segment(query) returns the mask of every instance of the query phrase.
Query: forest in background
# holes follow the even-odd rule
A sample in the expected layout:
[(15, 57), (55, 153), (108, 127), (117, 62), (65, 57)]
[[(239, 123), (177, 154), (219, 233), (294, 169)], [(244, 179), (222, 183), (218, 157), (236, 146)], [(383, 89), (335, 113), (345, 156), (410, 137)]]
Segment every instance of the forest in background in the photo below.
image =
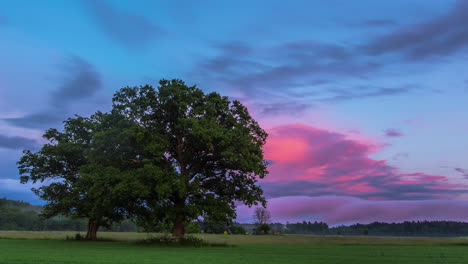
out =
[[(346, 226), (337, 226), (331, 227), (327, 224), (323, 222), (316, 222), (305, 221), (296, 223), (270, 223), (271, 233), (276, 234), (300, 234), (323, 235), (363, 235), (386, 236), (468, 236), (468, 223), (464, 222), (444, 221), (408, 221), (400, 223), (384, 223), (376, 222), (369, 224), (357, 224)], [(0, 230), (33, 231), (86, 231), (87, 225), (87, 219), (75, 219), (64, 216), (58, 216), (48, 219), (40, 217), (42, 206), (36, 205), (32, 205), (26, 202), (20, 201), (9, 200), (5, 198), (0, 198)], [(243, 223), (244, 224), (234, 223), (229, 226), (223, 222), (200, 222), (197, 226), (191, 225), (188, 231), (191, 233), (196, 233), (202, 230), (211, 233), (223, 233), (226, 231), (237, 234), (248, 233), (252, 233), (256, 226), (255, 224)], [(163, 227), (157, 226), (151, 228), (138, 226), (132, 221), (127, 219), (119, 223), (114, 223), (111, 228), (105, 228), (101, 231), (124, 232), (164, 232)]]

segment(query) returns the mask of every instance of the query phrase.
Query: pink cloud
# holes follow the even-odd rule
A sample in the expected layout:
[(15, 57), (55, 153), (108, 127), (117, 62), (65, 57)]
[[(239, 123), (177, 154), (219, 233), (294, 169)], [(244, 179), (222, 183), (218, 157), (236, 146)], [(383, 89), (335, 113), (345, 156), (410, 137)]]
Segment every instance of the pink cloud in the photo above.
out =
[[(394, 201), (374, 201), (346, 196), (324, 196), (312, 197), (296, 196), (294, 197), (285, 197), (273, 198), (268, 200), (268, 209), (271, 213), (273, 222), (277, 222), (314, 221), (324, 221), (331, 225), (361, 223), (365, 224), (377, 221), (384, 222), (395, 222), (425, 220), (431, 220), (436, 221), (440, 220), (463, 221), (468, 221), (468, 204), (466, 201), (454, 200), (424, 200), (410, 201), (406, 200)], [(249, 208), (245, 206), (238, 207), (238, 216), (237, 221), (242, 222), (252, 222), (252, 217), (254, 208)]]
[(315, 196), (322, 195), (348, 195), (375, 200), (386, 199), (397, 200), (428, 199), (454, 197), (460, 194), (468, 192), (467, 186), (460, 184), (449, 184), (447, 176), (426, 174), (421, 172), (403, 173), (396, 167), (388, 165), (386, 160), (377, 160), (370, 157), (374, 153), (380, 150), (382, 146), (362, 138), (350, 138), (343, 134), (300, 124), (277, 126), (269, 130), (269, 138), (264, 150), (266, 159), (270, 160), (269, 169), (270, 173), (262, 183), (267, 196), (274, 197), (297, 195)]

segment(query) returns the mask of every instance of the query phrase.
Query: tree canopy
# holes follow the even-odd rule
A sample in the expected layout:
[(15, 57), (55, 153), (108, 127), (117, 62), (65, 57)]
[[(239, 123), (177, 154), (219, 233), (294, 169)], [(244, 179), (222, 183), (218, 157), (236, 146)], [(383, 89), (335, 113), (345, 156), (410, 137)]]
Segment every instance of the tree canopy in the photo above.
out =
[(131, 123), (115, 114), (98, 112), (90, 117), (80, 117), (70, 118), (65, 121), (63, 130), (51, 129), (47, 130), (43, 137), (49, 141), (40, 150), (34, 153), (27, 149), (18, 163), (22, 183), (33, 182), (31, 183), (42, 182), (42, 187), (32, 189), (34, 193), (47, 202), (43, 209), (42, 216), (49, 217), (60, 215), (89, 219), (87, 239), (96, 240), (96, 232), (100, 226), (108, 226), (112, 223), (124, 219), (129, 205), (128, 198), (132, 192), (136, 191), (130, 183), (127, 171), (132, 167), (128, 162), (136, 150), (136, 140), (133, 136), (136, 127)]
[(173, 225), (173, 235), (182, 236), (185, 232), (185, 225), (198, 217), (209, 217), (213, 219), (231, 219), (235, 217), (236, 200), (249, 206), (260, 203), (265, 204), (262, 189), (255, 183), (267, 174), (266, 163), (263, 157), (262, 147), (265, 143), (267, 134), (250, 115), (245, 107), (238, 101), (231, 101), (226, 97), (214, 92), (206, 94), (194, 86), (187, 86), (182, 80), (160, 80), (160, 86), (156, 89), (151, 86), (123, 88), (114, 95), (114, 111), (139, 124), (143, 129), (140, 139), (145, 147), (145, 156), (141, 158), (146, 172), (145, 197), (140, 197), (142, 202), (136, 215), (143, 221), (150, 221), (154, 219), (160, 219)]
[(37, 152), (26, 151), (18, 163), (22, 182), (44, 182), (45, 186), (32, 190), (47, 203), (43, 210), (46, 217), (62, 214), (89, 218), (88, 239), (95, 239), (97, 228), (130, 217), (147, 226), (152, 224), (163, 223), (172, 226), (174, 236), (184, 236), (186, 224), (201, 217), (228, 221), (234, 218), (236, 203), (243, 203), (249, 206), (266, 203), (262, 190), (257, 184), (258, 179), (266, 177), (267, 171), (262, 149), (268, 135), (250, 115), (246, 108), (238, 101), (231, 101), (226, 97), (214, 92), (206, 94), (195, 86), (188, 86), (181, 80), (161, 80), (157, 89), (149, 85), (138, 87), (127, 87), (116, 92), (113, 98), (113, 109), (108, 113), (98, 112), (90, 117), (76, 116), (65, 121), (63, 131), (49, 129), (43, 136), (49, 141)]

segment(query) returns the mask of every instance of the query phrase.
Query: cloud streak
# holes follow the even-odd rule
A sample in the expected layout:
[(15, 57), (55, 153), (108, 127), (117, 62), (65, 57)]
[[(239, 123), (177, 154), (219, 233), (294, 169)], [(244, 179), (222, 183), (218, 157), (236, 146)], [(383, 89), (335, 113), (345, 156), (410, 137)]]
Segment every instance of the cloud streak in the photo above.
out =
[(0, 134), (0, 148), (10, 149), (14, 150), (21, 149), (30, 149), (38, 146), (38, 143), (34, 140), (27, 138), (16, 136), (11, 137), (3, 135)]
[(67, 76), (62, 84), (54, 94), (53, 92), (51, 103), (60, 108), (66, 107), (66, 105), (72, 101), (82, 100), (93, 96), (103, 86), (99, 75), (93, 65), (81, 58), (76, 56), (69, 58), (65, 65), (65, 72)]
[(30, 128), (45, 128), (59, 123), (64, 120), (70, 106), (80, 101), (83, 101), (92, 98), (102, 87), (101, 75), (97, 72), (94, 66), (85, 60), (74, 55), (66, 60), (61, 69), (63, 72), (65, 77), (63, 81), (59, 86), (56, 91), (51, 94), (49, 106), (53, 106), (46, 110), (34, 113), (21, 117), (3, 119), (8, 123), (15, 126)]
[(363, 46), (363, 50), (370, 55), (382, 55), (390, 53), (402, 53), (406, 59), (417, 61), (436, 56), (440, 56), (453, 54), (468, 47), (468, 30), (466, 30), (466, 24), (468, 24), (468, 17), (465, 12), (468, 8), (468, 1), (464, 0), (458, 0), (453, 8), (448, 14), (417, 24), (404, 26), (392, 32), (378, 38)]
[(468, 178), (468, 170), (460, 168), (454, 168), (455, 171), (460, 173), (466, 178)]
[(401, 137), (405, 135), (401, 132), (395, 129), (391, 128), (384, 130), (385, 136), (390, 137)]
[(141, 48), (146, 46), (151, 43), (154, 39), (163, 35), (164, 31), (159, 26), (154, 24), (151, 20), (143, 16), (130, 11), (117, 8), (103, 0), (85, 0), (84, 2), (86, 9), (94, 20), (99, 28), (110, 37), (119, 43), (131, 48)]

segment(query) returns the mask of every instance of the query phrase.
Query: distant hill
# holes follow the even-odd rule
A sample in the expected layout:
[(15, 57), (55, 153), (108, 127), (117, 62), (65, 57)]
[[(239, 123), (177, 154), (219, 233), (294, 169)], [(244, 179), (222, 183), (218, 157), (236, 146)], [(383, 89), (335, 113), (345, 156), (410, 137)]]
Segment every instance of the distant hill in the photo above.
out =
[[(87, 225), (87, 221), (84, 219), (75, 219), (64, 216), (58, 216), (48, 219), (40, 218), (40, 213), (42, 210), (42, 206), (36, 205), (32, 205), (26, 202), (20, 201), (10, 200), (6, 198), (0, 198), (0, 230), (36, 231), (86, 231)], [(136, 231), (137, 229), (136, 225), (130, 221), (123, 221), (122, 223), (113, 225), (109, 231)]]
[(32, 205), (29, 203), (21, 201), (9, 200), (6, 198), (1, 198), (0, 201), (0, 208), (3, 207), (19, 208), (19, 209), (27, 211), (34, 211), (38, 213), (40, 213), (42, 210), (42, 206), (36, 205)]

